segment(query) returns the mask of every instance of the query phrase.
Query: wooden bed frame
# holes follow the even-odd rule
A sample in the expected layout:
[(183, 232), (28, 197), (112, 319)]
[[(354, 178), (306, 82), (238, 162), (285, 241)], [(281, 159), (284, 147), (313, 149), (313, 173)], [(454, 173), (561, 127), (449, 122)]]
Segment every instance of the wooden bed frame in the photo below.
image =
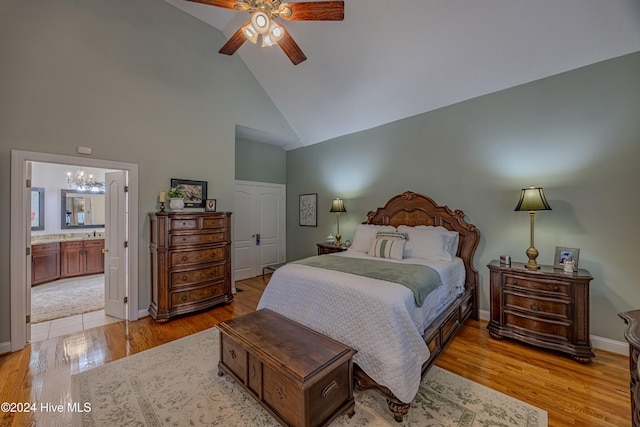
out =
[[(425, 332), (423, 337), (430, 351), (430, 358), (423, 364), (421, 374), (423, 378), (455, 335), (468, 316), (478, 320), (478, 273), (473, 264), (474, 255), (479, 242), (479, 232), (474, 225), (467, 223), (464, 218), (465, 214), (460, 210), (453, 211), (446, 206), (437, 205), (432, 199), (426, 196), (407, 191), (390, 199), (384, 207), (368, 213), (366, 224), (399, 226), (400, 225), (415, 226), (419, 225), (440, 226), (459, 233), (459, 241), (457, 256), (463, 260), (466, 271), (465, 292), (442, 312)], [(354, 363), (354, 387), (359, 390), (374, 390), (385, 397), (396, 421), (401, 422), (411, 404), (399, 401), (388, 388), (375, 382)]]

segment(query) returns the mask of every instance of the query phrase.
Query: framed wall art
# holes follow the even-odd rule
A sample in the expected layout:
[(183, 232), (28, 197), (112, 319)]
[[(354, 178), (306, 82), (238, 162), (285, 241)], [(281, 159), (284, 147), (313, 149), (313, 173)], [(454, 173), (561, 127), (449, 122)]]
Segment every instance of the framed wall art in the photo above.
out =
[(299, 226), (306, 226), (317, 227), (317, 193), (313, 193), (311, 194), (301, 194), (299, 201)]
[(574, 268), (578, 268), (579, 253), (580, 249), (579, 248), (557, 247), (556, 248), (554, 262), (554, 268), (564, 268), (564, 264), (566, 260), (574, 261)]
[(171, 179), (171, 187), (181, 187), (185, 193), (184, 202), (184, 207), (195, 208), (204, 208), (207, 197), (207, 181), (198, 181), (178, 179)]

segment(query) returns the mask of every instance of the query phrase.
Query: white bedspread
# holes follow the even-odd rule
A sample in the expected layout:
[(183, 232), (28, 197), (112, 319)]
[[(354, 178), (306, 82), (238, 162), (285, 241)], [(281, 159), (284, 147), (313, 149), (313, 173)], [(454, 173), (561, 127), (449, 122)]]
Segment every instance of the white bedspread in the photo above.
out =
[[(379, 260), (383, 262), (417, 263), (431, 266), (440, 273), (443, 285), (430, 294), (421, 308), (415, 305), (413, 294), (408, 288), (398, 284), (345, 273), (297, 264), (288, 264), (275, 271), (258, 305), (258, 309), (267, 308), (358, 350), (354, 360), (370, 377), (380, 384), (388, 387), (399, 400), (408, 403), (415, 397), (421, 380), (421, 367), (429, 356), (429, 351), (422, 338), (423, 330), (445, 305), (462, 292), (464, 285), (464, 266), (462, 260), (457, 258), (452, 262), (406, 259), (399, 261)], [(346, 251), (339, 256), (370, 257), (354, 251)]]

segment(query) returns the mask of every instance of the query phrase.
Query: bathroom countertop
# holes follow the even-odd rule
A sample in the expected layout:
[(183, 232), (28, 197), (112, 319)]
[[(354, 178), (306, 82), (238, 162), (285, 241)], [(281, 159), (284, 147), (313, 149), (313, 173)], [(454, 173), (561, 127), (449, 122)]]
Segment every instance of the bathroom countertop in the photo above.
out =
[(32, 235), (31, 240), (31, 244), (41, 244), (61, 242), (71, 241), (86, 240), (93, 240), (104, 239), (104, 232), (99, 232), (94, 236), (92, 231), (91, 233), (87, 232), (88, 233), (64, 233), (60, 234), (38, 235)]

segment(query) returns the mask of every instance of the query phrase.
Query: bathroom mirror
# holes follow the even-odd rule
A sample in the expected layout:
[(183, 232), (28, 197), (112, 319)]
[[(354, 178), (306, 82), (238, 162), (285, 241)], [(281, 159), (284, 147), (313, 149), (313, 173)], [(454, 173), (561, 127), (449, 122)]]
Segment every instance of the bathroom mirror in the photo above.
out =
[(32, 187), (31, 190), (31, 230), (44, 230), (44, 188)]
[(81, 192), (74, 190), (61, 190), (61, 228), (65, 229), (86, 228), (97, 228), (104, 227), (105, 221), (105, 193)]

